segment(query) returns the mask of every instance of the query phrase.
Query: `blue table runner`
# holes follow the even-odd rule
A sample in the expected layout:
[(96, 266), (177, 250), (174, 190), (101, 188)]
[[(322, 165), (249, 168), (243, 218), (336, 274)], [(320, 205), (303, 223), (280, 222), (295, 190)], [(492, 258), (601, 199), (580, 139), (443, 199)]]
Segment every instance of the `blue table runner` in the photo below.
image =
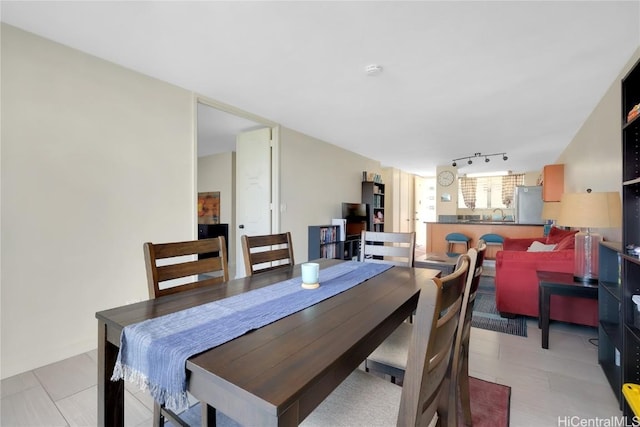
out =
[(148, 389), (156, 401), (177, 412), (188, 408), (186, 388), (186, 361), (189, 357), (222, 344), (261, 327), (304, 309), (351, 288), (389, 269), (390, 265), (349, 261), (320, 270), (319, 276), (321, 287), (311, 290), (302, 289), (300, 276), (265, 287), (127, 326), (122, 331), (118, 357), (111, 380), (115, 381), (121, 379), (134, 383), (143, 390)]

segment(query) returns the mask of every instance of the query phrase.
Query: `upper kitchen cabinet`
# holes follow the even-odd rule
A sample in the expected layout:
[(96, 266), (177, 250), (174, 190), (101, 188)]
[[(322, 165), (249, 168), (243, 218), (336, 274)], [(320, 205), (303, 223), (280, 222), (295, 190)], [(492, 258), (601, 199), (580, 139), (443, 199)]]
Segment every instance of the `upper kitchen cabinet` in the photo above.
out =
[(544, 202), (559, 202), (564, 191), (564, 164), (553, 164), (544, 166), (543, 171), (543, 192), (542, 197)]

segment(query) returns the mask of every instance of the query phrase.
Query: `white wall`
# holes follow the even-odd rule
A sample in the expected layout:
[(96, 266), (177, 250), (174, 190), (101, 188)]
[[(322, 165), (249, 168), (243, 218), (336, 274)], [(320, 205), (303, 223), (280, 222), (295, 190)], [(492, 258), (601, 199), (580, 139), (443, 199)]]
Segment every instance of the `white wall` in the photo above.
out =
[[(640, 47), (634, 53), (620, 74), (613, 82), (601, 100), (555, 163), (565, 163), (564, 192), (584, 192), (588, 187), (598, 192), (607, 191), (621, 191), (622, 183), (621, 128), (622, 121), (621, 102), (621, 80), (624, 76), (640, 58)], [(621, 229), (601, 229), (601, 234), (608, 240), (621, 241)]]
[(307, 261), (308, 255), (308, 225), (330, 224), (332, 218), (342, 217), (341, 202), (361, 202), (361, 193), (362, 171), (381, 173), (381, 168), (378, 162), (287, 128), (280, 127), (280, 193), (281, 207), (280, 230), (292, 232), (295, 262)]
[(95, 312), (147, 297), (146, 281), (142, 246), (144, 241), (167, 241), (193, 238), (195, 234), (194, 143), (194, 98), (190, 92), (131, 71), (3, 24), (1, 36), (2, 105), (1, 212), (2, 217), (1, 326), (1, 374), (3, 378), (95, 348), (97, 341)]
[(220, 191), (220, 222), (229, 224), (229, 234), (228, 243), (229, 251), (228, 255), (229, 271), (235, 273), (235, 188), (233, 184), (235, 175), (235, 152), (229, 152), (197, 158), (198, 162), (197, 182), (198, 192), (207, 192)]

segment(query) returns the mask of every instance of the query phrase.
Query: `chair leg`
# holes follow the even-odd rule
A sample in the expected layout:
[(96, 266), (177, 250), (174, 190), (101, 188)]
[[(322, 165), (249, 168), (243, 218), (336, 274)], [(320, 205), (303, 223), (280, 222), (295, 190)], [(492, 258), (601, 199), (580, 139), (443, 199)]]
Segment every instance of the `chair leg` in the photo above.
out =
[(163, 427), (164, 423), (164, 418), (161, 411), (161, 405), (154, 401), (153, 408), (153, 424), (151, 424), (155, 427)]
[(464, 423), (468, 426), (472, 426), (472, 416), (470, 404), (470, 391), (468, 367), (468, 350), (466, 347), (463, 351), (462, 367), (458, 378), (460, 402), (461, 404)]
[(216, 409), (213, 407), (203, 402), (200, 402), (201, 406), (201, 417), (202, 427), (216, 427)]

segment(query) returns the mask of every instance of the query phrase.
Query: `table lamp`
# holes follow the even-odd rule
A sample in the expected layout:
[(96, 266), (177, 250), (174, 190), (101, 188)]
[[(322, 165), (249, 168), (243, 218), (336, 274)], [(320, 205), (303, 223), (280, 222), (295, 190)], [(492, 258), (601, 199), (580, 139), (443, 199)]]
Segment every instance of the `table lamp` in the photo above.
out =
[(561, 202), (544, 202), (543, 205), (541, 218), (546, 220), (550, 220), (554, 221), (558, 219), (560, 212), (560, 208)]
[(621, 227), (621, 200), (618, 192), (593, 192), (589, 189), (586, 193), (564, 193), (560, 203), (560, 212), (557, 219), (557, 223), (563, 226), (586, 229), (575, 234), (575, 242), (574, 279), (578, 281), (591, 282), (597, 281), (598, 275), (598, 245), (602, 238), (600, 234), (591, 232), (591, 228), (610, 228)]
[(541, 217), (543, 220), (547, 220), (551, 221), (544, 226), (544, 235), (547, 236), (551, 228), (555, 223), (559, 216), (560, 210), (560, 202), (544, 202), (543, 205)]

